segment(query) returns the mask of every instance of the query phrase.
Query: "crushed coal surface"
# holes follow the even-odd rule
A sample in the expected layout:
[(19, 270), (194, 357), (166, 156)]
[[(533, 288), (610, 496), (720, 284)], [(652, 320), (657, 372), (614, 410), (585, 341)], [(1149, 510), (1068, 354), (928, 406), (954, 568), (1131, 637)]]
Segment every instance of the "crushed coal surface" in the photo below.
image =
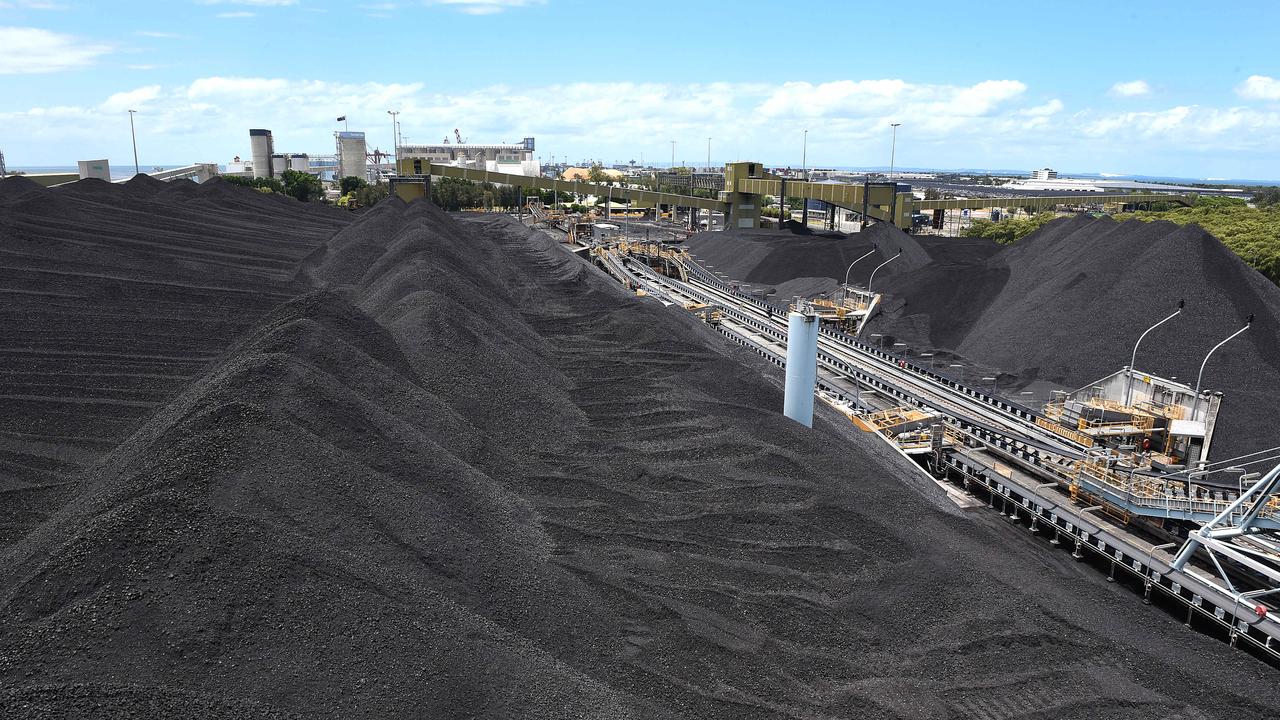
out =
[(501, 215), (447, 216), (424, 202), (380, 204), (296, 263), (294, 279), (305, 291), (282, 300), (93, 466), (65, 505), (0, 552), (0, 715), (7, 717), (645, 718), (1262, 717), (1280, 698), (1259, 663), (1149, 608), (1062, 553), (1046, 553), (1021, 530), (981, 510), (960, 512), (913, 466), (829, 411), (809, 430), (782, 418), (780, 381), (773, 366), (737, 348), (678, 308), (634, 296), (545, 236)]
[[(883, 278), (917, 269), (929, 263), (931, 258), (916, 239), (887, 223), (878, 223), (859, 233), (848, 235), (837, 233), (797, 233), (785, 231), (732, 229), (719, 232), (705, 232), (692, 235), (685, 244), (700, 262), (734, 279), (755, 285), (779, 286), (778, 296), (783, 298), (783, 284), (798, 279), (810, 279), (806, 284), (788, 286), (785, 290), (796, 291), (822, 286), (811, 281), (817, 278), (829, 278), (832, 289), (843, 282), (848, 271), (850, 283), (865, 284), (875, 266), (901, 252), (902, 256), (882, 268), (875, 277)], [(849, 270), (850, 264), (874, 248), (877, 252)]]
[(350, 219), (336, 210), (251, 191), (216, 180), (200, 185), (190, 182), (164, 183), (142, 175), (120, 185), (89, 178), (50, 190), (18, 175), (0, 181), (0, 386), (0, 546), (12, 541), (68, 496), (80, 472), (97, 462), (273, 307), (302, 289), (292, 278), (298, 262)]

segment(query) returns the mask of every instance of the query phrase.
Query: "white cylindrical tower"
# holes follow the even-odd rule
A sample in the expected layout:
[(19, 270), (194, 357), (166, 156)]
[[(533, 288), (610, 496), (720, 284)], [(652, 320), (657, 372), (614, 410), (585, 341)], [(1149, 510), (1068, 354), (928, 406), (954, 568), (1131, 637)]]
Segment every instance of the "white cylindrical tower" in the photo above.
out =
[(272, 134), (270, 130), (264, 129), (250, 129), (251, 152), (254, 178), (273, 177), (271, 159), (274, 153)]
[(816, 372), (816, 363), (819, 320), (814, 313), (792, 311), (788, 316), (788, 331), (784, 397), (784, 415), (808, 427), (812, 426)]
[(366, 146), (365, 133), (359, 132), (344, 131), (336, 133), (338, 142), (338, 179), (350, 176), (363, 180), (367, 180)]

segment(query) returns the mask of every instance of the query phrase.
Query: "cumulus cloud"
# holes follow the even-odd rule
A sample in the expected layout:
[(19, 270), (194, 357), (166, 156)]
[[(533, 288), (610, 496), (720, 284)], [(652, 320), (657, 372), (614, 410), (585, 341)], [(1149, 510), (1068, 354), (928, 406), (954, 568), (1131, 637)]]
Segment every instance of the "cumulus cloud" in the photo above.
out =
[(298, 4), (298, 0), (197, 0), (200, 4), (211, 5), (238, 5), (264, 7), (271, 7), (292, 6)]
[(161, 93), (161, 85), (150, 85), (133, 90), (113, 94), (99, 106), (104, 112), (111, 113), (123, 112), (132, 109), (141, 111), (147, 109), (149, 102), (159, 97)]
[(1147, 95), (1151, 93), (1151, 89), (1148, 83), (1143, 80), (1135, 80), (1124, 82), (1117, 82), (1111, 88), (1111, 93), (1118, 96), (1125, 97), (1134, 97)]
[(1243, 98), (1258, 100), (1280, 100), (1280, 80), (1269, 76), (1252, 75), (1242, 85), (1237, 88), (1237, 93)]
[[(1100, 158), (1131, 165), (1153, 155), (1169, 156), (1179, 165), (1210, 148), (1216, 153), (1239, 150), (1242, 168), (1250, 162), (1275, 164), (1280, 143), (1280, 109), (1183, 105), (1144, 112), (1065, 112), (1061, 99), (1027, 98), (1027, 86), (1014, 80), (990, 80), (967, 85), (922, 84), (896, 79), (851, 80), (826, 83), (719, 83), (595, 82), (477, 87), (461, 92), (433, 92), (427, 83), (357, 83), (260, 77), (209, 76), (181, 85), (141, 84), (82, 107), (63, 106), (0, 111), (0, 121), (13, 136), (24, 138), (24, 153), (41, 153), (28, 164), (55, 163), (75, 156), (128, 156), (127, 135), (119, 136), (119, 119), (124, 109), (138, 109), (156, 162), (222, 161), (247, 151), (247, 128), (272, 128), (278, 147), (291, 152), (330, 152), (335, 117), (348, 116), (352, 129), (367, 131), (370, 147), (390, 145), (391, 122), (385, 111), (397, 109), (405, 134), (418, 141), (437, 141), (457, 127), (476, 141), (512, 141), (535, 135), (542, 157), (598, 158), (608, 162), (646, 159), (668, 161), (671, 139), (677, 140), (676, 162), (705, 160), (706, 136), (714, 135), (714, 160), (750, 159), (773, 164), (800, 164), (802, 130), (809, 129), (808, 152), (811, 162), (868, 167), (888, 162), (891, 122), (899, 122), (898, 159), (907, 166), (1035, 167), (1047, 152), (1086, 169)], [(1176, 168), (1144, 167), (1143, 171), (1172, 174)]]
[(110, 52), (112, 48), (108, 45), (86, 41), (77, 37), (36, 28), (22, 27), (0, 27), (0, 74), (28, 74), (57, 72), (91, 65), (97, 58)]
[(545, 4), (547, 0), (425, 0), (426, 5), (436, 5), (450, 7), (466, 14), (477, 15), (483, 15), (496, 14), (514, 8)]

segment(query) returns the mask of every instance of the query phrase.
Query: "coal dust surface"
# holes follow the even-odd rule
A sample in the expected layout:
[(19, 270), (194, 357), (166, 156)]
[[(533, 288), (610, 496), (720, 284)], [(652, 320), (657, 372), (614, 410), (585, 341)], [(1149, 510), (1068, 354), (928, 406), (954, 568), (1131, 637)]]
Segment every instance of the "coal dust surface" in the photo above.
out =
[[(1268, 668), (1150, 608), (1062, 553), (1046, 553), (1021, 530), (982, 510), (962, 513), (908, 463), (831, 412), (809, 430), (782, 417), (777, 371), (675, 308), (630, 294), (546, 236), (501, 215), (447, 216), (425, 203), (388, 200), (349, 224), (291, 206), (242, 208), (239, 213), (289, 248), (255, 264), (245, 254), (271, 242), (233, 244), (237, 264), (261, 269), (252, 318), (226, 347), (212, 348), (184, 385), (147, 408), (92, 461), (63, 502), (0, 551), (0, 717), (286, 718), (1072, 718), (1265, 717), (1280, 699)], [(70, 212), (100, 200), (53, 194)], [(208, 248), (205, 234), (163, 246)], [(59, 332), (88, 330), (101, 320), (87, 316)], [(68, 439), (36, 430), (34, 439), (51, 447)], [(35, 222), (10, 204), (6, 222)], [(213, 203), (192, 192), (193, 214)]]
[(164, 183), (142, 175), (122, 185), (91, 179), (48, 190), (21, 176), (0, 179), (0, 442), (0, 547), (14, 540), (65, 498), (79, 477), (178, 392), (269, 310), (301, 290), (293, 278), (296, 263), (349, 221), (346, 213), (263, 193), (249, 192), (217, 180), (199, 186), (192, 182)]

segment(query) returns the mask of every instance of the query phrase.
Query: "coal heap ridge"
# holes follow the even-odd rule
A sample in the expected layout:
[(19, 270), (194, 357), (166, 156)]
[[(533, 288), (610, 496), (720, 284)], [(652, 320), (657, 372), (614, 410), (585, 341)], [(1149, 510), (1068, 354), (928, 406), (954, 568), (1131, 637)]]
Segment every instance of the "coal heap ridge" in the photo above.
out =
[(902, 256), (882, 268), (876, 278), (883, 278), (917, 269), (929, 263), (931, 257), (914, 238), (888, 223), (878, 223), (858, 234), (823, 233), (733, 229), (695, 234), (687, 240), (687, 246), (701, 262), (734, 279), (751, 284), (776, 288), (779, 302), (793, 294), (810, 295), (836, 288), (844, 279), (851, 262), (875, 249), (876, 254), (864, 260), (850, 272), (850, 282), (865, 283), (875, 266), (901, 252)]
[(0, 270), (0, 336), (4, 337), (0, 411), (0, 514), (0, 548), (19, 535), (65, 498), (79, 472), (97, 462), (152, 412), (191, 382), (198, 373), (275, 305), (305, 289), (292, 278), (297, 262), (350, 220), (344, 212), (290, 200), (285, 202), (219, 181), (163, 183), (142, 175), (120, 185), (91, 179), (49, 189), (19, 176), (0, 179), (0, 248), (6, 260)]
[(0, 589), (0, 715), (31, 717), (191, 717), (768, 718), (1006, 716), (1098, 717), (1122, 707), (1125, 717), (1264, 715), (1280, 697), (1251, 659), (1191, 632), (1061, 555), (1045, 555), (1018, 530), (985, 514), (962, 517), (933, 486), (832, 412), (809, 430), (780, 417), (781, 393), (773, 367), (728, 343), (684, 312), (633, 296), (544, 236), (502, 216), (446, 216), (425, 202), (380, 204), (296, 263), (296, 282), (307, 289), (282, 300), (95, 465), (64, 507), (4, 550)]

